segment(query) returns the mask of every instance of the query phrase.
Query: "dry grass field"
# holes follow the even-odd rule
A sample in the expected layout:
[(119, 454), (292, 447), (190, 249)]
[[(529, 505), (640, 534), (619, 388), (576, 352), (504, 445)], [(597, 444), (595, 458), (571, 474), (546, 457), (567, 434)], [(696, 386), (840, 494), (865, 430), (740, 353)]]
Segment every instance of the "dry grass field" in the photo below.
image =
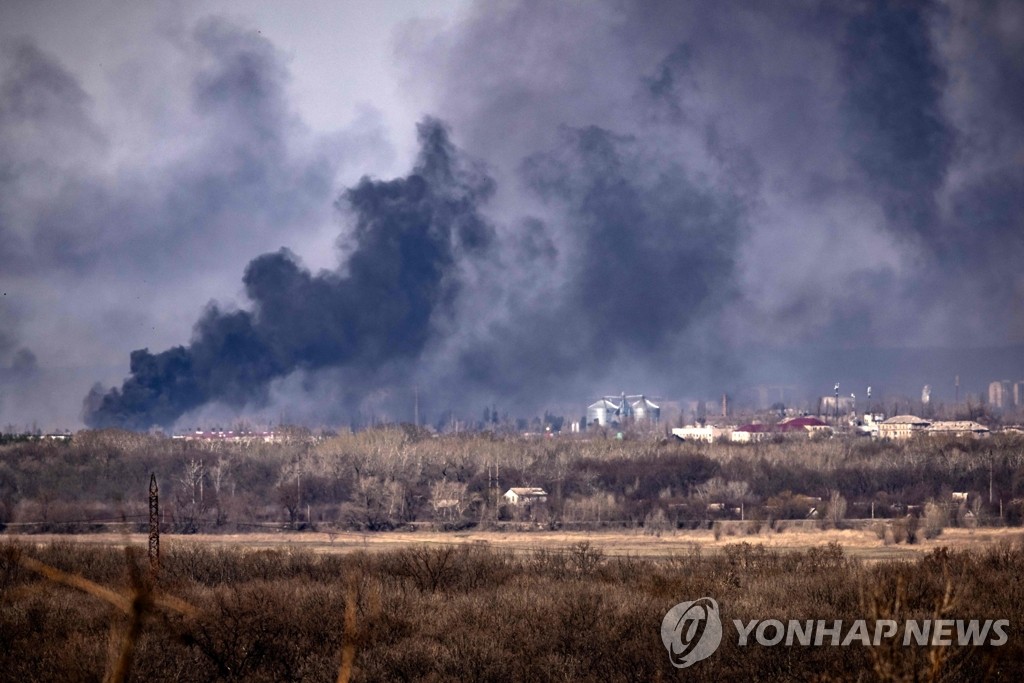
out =
[[(1018, 618), (1024, 611), (1024, 548), (1018, 531), (944, 533), (942, 540), (895, 548), (864, 532), (786, 532), (717, 541), (710, 532), (655, 536), (636, 534), (515, 533), (334, 535), (314, 534), (164, 537), (159, 571), (150, 574), (141, 536), (4, 537), (0, 543), (0, 680), (121, 681), (470, 681), (803, 680), (826, 681), (1020, 681), (1024, 675), (1024, 648)], [(776, 647), (738, 642), (732, 620), (798, 619), (823, 623), (888, 620), (900, 624), (940, 618), (955, 620), (1002, 620), (1007, 625), (1004, 642), (936, 642), (905, 645), (897, 638), (874, 644)], [(710, 659), (682, 672), (672, 667), (658, 631), (664, 616), (678, 602), (711, 595), (721, 606), (728, 633)]]
[[(0, 680), (121, 681), (518, 681), (755, 680), (1024, 681), (1024, 528), (1024, 441), (1007, 439), (986, 444), (925, 442), (903, 445), (832, 441), (712, 447), (670, 442), (431, 438), (390, 429), (261, 447), (207, 449), (126, 433), (84, 433), (67, 445), (18, 443), (0, 449)], [(734, 620), (897, 623), (937, 620), (1008, 622), (1005, 641), (798, 647), (740, 644)], [(680, 673), (671, 663), (659, 632), (664, 616), (678, 603), (705, 597), (717, 599), (728, 634), (711, 660)], [(533, 481), (556, 491), (545, 509), (519, 510), (501, 504), (488, 473), (497, 461), (505, 481)], [(161, 561), (151, 567), (144, 529), (149, 480), (154, 473), (161, 486)]]
[[(952, 550), (983, 550), (1005, 542), (1024, 543), (1024, 530), (1017, 528), (992, 528), (976, 529), (948, 528), (937, 538), (920, 540), (913, 544), (887, 544), (870, 529), (787, 530), (738, 535), (721, 535), (717, 540), (711, 531), (682, 530), (654, 535), (636, 531), (569, 532), (559, 531), (504, 532), (486, 531), (452, 532), (339, 532), (335, 533), (305, 532), (163, 535), (161, 541), (165, 549), (194, 544), (217, 548), (265, 550), (270, 549), (299, 549), (316, 553), (377, 552), (419, 546), (473, 545), (517, 552), (566, 549), (584, 542), (609, 557), (632, 557), (650, 559), (663, 559), (695, 552), (714, 554), (729, 545), (745, 542), (764, 546), (780, 552), (796, 552), (831, 543), (839, 544), (847, 556), (867, 562), (917, 559), (943, 546)], [(143, 534), (96, 533), (92, 534), (2, 534), (0, 538), (41, 546), (57, 542), (114, 547), (135, 546), (145, 551), (149, 538)]]

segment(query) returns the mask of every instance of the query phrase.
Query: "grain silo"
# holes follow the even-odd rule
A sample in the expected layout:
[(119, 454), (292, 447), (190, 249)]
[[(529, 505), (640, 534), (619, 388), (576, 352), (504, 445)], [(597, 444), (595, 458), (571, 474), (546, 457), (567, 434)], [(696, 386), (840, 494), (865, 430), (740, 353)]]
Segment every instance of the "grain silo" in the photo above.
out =
[(619, 424), (621, 415), (621, 405), (608, 397), (604, 397), (590, 405), (587, 409), (587, 417), (586, 421), (587, 425), (591, 425), (608, 426), (612, 424)]
[(660, 407), (642, 394), (637, 397), (630, 397), (634, 399), (630, 403), (631, 411), (634, 418), (638, 422), (643, 421), (658, 422), (660, 419)]

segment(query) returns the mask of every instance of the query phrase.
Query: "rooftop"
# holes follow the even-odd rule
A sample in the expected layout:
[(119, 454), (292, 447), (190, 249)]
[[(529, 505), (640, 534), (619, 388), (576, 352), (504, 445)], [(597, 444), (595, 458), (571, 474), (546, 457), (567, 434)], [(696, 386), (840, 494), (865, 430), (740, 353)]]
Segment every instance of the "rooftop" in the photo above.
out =
[(885, 425), (897, 425), (901, 424), (922, 425), (926, 425), (930, 424), (930, 421), (911, 415), (899, 415), (888, 419), (881, 423)]
[(938, 421), (931, 424), (928, 428), (929, 431), (982, 432), (988, 432), (990, 428), (973, 421)]
[(542, 488), (538, 487), (514, 487), (509, 489), (509, 491), (505, 494), (512, 493), (520, 497), (543, 496), (548, 496), (547, 492)]

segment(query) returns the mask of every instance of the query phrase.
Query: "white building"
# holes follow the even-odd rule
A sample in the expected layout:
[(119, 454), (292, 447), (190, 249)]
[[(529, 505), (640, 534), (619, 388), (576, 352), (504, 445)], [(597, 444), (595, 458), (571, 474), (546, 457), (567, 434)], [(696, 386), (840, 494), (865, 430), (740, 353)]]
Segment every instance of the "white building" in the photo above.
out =
[(502, 496), (507, 503), (514, 505), (537, 503), (542, 503), (546, 502), (548, 494), (543, 488), (535, 487), (512, 487)]
[(732, 430), (730, 436), (730, 441), (738, 443), (748, 443), (757, 442), (770, 439), (774, 434), (770, 426), (758, 423), (753, 423), (740, 426)]
[(890, 439), (908, 439), (916, 434), (923, 433), (930, 426), (931, 422), (916, 416), (910, 415), (900, 415), (887, 419), (878, 425), (878, 434), (879, 438)]
[(929, 435), (963, 437), (972, 437), (976, 438), (988, 436), (990, 432), (989, 428), (974, 421), (936, 421), (927, 427), (926, 431)]
[(857, 434), (875, 437), (879, 437), (879, 425), (886, 419), (883, 413), (864, 413), (862, 418), (855, 421), (854, 426)]
[(729, 437), (731, 430), (716, 427), (710, 425), (706, 426), (690, 426), (672, 429), (672, 434), (679, 439), (685, 441), (698, 441), (712, 443), (717, 440)]

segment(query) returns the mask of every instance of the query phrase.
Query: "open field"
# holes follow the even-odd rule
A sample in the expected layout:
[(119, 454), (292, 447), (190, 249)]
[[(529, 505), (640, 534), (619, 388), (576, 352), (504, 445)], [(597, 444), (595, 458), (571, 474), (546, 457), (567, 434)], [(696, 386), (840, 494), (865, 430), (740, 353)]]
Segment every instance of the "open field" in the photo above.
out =
[[(340, 532), (332, 534), (313, 532), (250, 533), (225, 535), (205, 534), (179, 535), (165, 534), (160, 538), (164, 549), (193, 544), (234, 549), (300, 549), (318, 553), (378, 552), (423, 545), (436, 546), (468, 544), (518, 552), (563, 549), (585, 542), (608, 557), (667, 558), (694, 552), (715, 553), (728, 545), (745, 542), (761, 545), (782, 552), (800, 551), (834, 542), (839, 544), (847, 556), (867, 562), (917, 559), (941, 547), (957, 550), (983, 550), (1004, 542), (1024, 543), (1024, 531), (1019, 528), (947, 529), (937, 538), (911, 544), (885, 544), (872, 530), (789, 530), (740, 535), (722, 534), (717, 541), (711, 531), (682, 530), (658, 535), (620, 531), (592, 532), (506, 532), (484, 531), (460, 532)], [(89, 545), (112, 546), (130, 545), (145, 549), (149, 538), (143, 534), (96, 533), (92, 534), (3, 534), (0, 538), (41, 546), (58, 541)]]
[[(761, 680), (1024, 681), (1024, 646), (1019, 618), (1024, 608), (1024, 441), (887, 444), (833, 440), (760, 444), (750, 448), (655, 441), (594, 441), (427, 437), (394, 428), (262, 446), (192, 445), (125, 433), (85, 433), (69, 444), (11, 444), (0, 452), (0, 680), (304, 681), (314, 680), (389, 681)], [(659, 628), (674, 605), (707, 597), (719, 603), (726, 634), (711, 660), (680, 673), (670, 661)], [(742, 641), (738, 624), (818, 624), (823, 639), (831, 623), (900, 624), (900, 634), (879, 643), (788, 646)], [(905, 640), (924, 619), (1005, 626), (1005, 637), (960, 635), (949, 641)], [(499, 461), (503, 481), (540, 483), (552, 495), (529, 510), (505, 503), (491, 479)], [(148, 485), (154, 475), (160, 485), (161, 553), (157, 568), (147, 561)]]
[[(141, 536), (1, 537), (0, 567), (0, 680), (125, 681), (466, 681), (687, 680), (860, 681), (1024, 681), (1024, 649), (1018, 616), (1024, 612), (1024, 547), (1017, 532), (952, 532), (942, 541), (971, 551), (940, 548), (935, 540), (910, 548), (880, 548), (901, 553), (899, 561), (886, 561), (866, 532), (781, 533), (716, 542), (711, 533), (662, 537), (622, 534), (375, 534), (328, 537), (315, 534), (164, 537), (159, 571), (150, 575)], [(680, 673), (671, 663), (660, 631), (665, 615), (681, 601), (713, 598), (721, 608), (722, 640), (708, 660)], [(814, 643), (769, 641), (762, 628), (749, 644), (740, 634), (740, 624), (818, 624)], [(942, 618), (959, 629), (984, 622), (986, 631), (940, 639), (911, 639), (912, 625)], [(846, 643), (857, 622), (875, 636)], [(882, 640), (876, 636), (884, 623), (896, 626)], [(116, 547), (128, 541), (135, 551)]]

